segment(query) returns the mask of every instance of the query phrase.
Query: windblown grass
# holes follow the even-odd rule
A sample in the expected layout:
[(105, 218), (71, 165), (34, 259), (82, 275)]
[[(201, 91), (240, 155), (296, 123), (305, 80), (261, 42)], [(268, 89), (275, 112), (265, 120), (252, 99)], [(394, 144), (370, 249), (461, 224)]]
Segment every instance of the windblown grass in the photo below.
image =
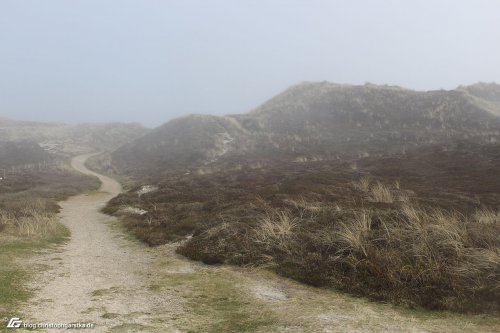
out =
[(62, 227), (54, 213), (47, 210), (47, 203), (42, 199), (37, 199), (35, 200), (24, 203), (24, 207), (14, 211), (9, 211), (5, 209), (0, 209), (0, 229), (4, 238), (9, 236), (14, 239), (33, 240), (41, 240), (50, 239), (58, 236), (63, 233)]
[(255, 241), (267, 247), (271, 246), (280, 248), (283, 251), (289, 251), (288, 246), (290, 237), (298, 226), (299, 219), (291, 214), (289, 211), (271, 211), (262, 216), (259, 227), (255, 229)]
[[(219, 262), (239, 263), (244, 262), (271, 262), (279, 273), (313, 285), (332, 286), (350, 292), (381, 300), (389, 300), (395, 303), (437, 309), (465, 311), (499, 311), (500, 287), (500, 239), (489, 235), (500, 233), (500, 224), (481, 223), (477, 218), (439, 209), (423, 209), (413, 205), (406, 204), (397, 212), (390, 214), (380, 214), (374, 211), (363, 210), (347, 213), (335, 211), (331, 212), (332, 219), (326, 223), (320, 222), (318, 215), (295, 215), (288, 211), (275, 210), (262, 215), (258, 224), (242, 233), (234, 232), (223, 239), (224, 247), (214, 247), (214, 235), (222, 232), (218, 227), (207, 239), (203, 234), (181, 247), (180, 252), (187, 255), (208, 251), (213, 255), (224, 259)], [(241, 252), (237, 244), (247, 244)]]
[(211, 264), (264, 265), (285, 276), (316, 286), (327, 286), (376, 299), (411, 306), (468, 312), (498, 312), (498, 271), (499, 235), (498, 213), (491, 209), (498, 205), (500, 179), (494, 171), (500, 164), (500, 156), (497, 149), (485, 152), (490, 164), (479, 163), (486, 156), (475, 151), (444, 153), (440, 150), (427, 150), (398, 157), (383, 158), (375, 157), (357, 160), (355, 171), (347, 161), (320, 161), (308, 163), (268, 163), (262, 168), (241, 170), (221, 169), (208, 175), (168, 172), (161, 174), (158, 191), (138, 197), (134, 191), (120, 195), (108, 204), (106, 212), (119, 215), (122, 207), (133, 206), (149, 212), (141, 216), (129, 214), (122, 216), (122, 222), (138, 237), (152, 246), (172, 241), (183, 241), (177, 252), (190, 258)]
[(382, 183), (378, 182), (370, 188), (370, 195), (369, 199), (374, 202), (389, 203), (395, 202), (394, 201), (394, 197), (390, 189)]
[(365, 177), (363, 177), (357, 181), (353, 181), (352, 184), (354, 188), (361, 191), (366, 193), (367, 192), (370, 190), (370, 186), (371, 182), (369, 178)]
[(475, 214), (475, 218), (479, 223), (486, 224), (492, 224), (492, 225), (496, 224), (500, 224), (500, 211), (495, 211), (491, 209), (482, 208), (484, 209), (478, 209)]

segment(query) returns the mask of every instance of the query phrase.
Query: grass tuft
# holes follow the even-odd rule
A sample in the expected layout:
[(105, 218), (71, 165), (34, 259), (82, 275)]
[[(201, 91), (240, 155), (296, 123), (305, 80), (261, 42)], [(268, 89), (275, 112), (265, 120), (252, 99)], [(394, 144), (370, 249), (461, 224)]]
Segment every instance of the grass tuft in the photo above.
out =
[(369, 178), (365, 177), (363, 177), (357, 181), (353, 181), (352, 184), (354, 188), (358, 190), (366, 193), (370, 190), (370, 186), (371, 182)]
[(394, 197), (392, 193), (389, 188), (380, 182), (378, 182), (370, 188), (370, 200), (374, 202), (387, 203), (393, 203), (394, 201)]

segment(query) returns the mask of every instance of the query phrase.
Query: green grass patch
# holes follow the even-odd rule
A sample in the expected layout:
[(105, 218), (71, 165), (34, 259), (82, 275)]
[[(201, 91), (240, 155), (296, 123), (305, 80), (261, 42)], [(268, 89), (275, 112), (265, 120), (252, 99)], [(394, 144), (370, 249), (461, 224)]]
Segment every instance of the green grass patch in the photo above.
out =
[(150, 326), (143, 325), (139, 324), (122, 324), (112, 327), (111, 330), (108, 332), (117, 333), (139, 332), (148, 332), (153, 330), (154, 329)]
[(415, 318), (417, 320), (425, 321), (440, 320), (454, 322), (460, 322), (476, 325), (480, 327), (489, 327), (494, 328), (499, 326), (499, 317), (491, 314), (467, 314), (448, 311), (439, 311), (426, 309), (422, 307), (408, 308), (397, 306), (393, 306), (393, 309), (399, 312), (403, 316)]
[[(61, 224), (58, 228), (58, 233), (53, 235), (48, 239), (38, 241), (22, 240), (0, 243), (0, 318), (10, 318), (16, 316), (22, 316), (21, 304), (29, 299), (32, 295), (33, 291), (28, 289), (27, 284), (28, 281), (34, 273), (30, 267), (22, 266), (21, 259), (33, 254), (35, 251), (60, 244), (69, 238), (69, 230)], [(0, 331), (6, 329), (3, 323), (0, 327)]]
[(113, 288), (103, 289), (99, 289), (95, 290), (90, 294), (94, 297), (100, 297), (114, 294), (115, 293), (119, 290), (118, 289), (117, 287), (111, 287)]
[(170, 289), (182, 291), (186, 298), (186, 309), (185, 313), (194, 318), (189, 320), (190, 324), (196, 323), (197, 327), (193, 328), (187, 332), (215, 332), (219, 333), (230, 332), (246, 332), (265, 331), (277, 322), (276, 316), (268, 307), (249, 298), (245, 293), (238, 289), (238, 284), (232, 275), (228, 275), (219, 270), (208, 269), (194, 273), (169, 273), (164, 275), (151, 287), (155, 290)]
[(113, 232), (115, 236), (126, 240), (135, 243), (142, 243), (138, 237), (129, 229), (122, 223), (116, 219), (111, 217), (105, 220), (106, 223)]
[(101, 317), (105, 319), (112, 319), (116, 318), (120, 316), (120, 314), (114, 313), (106, 313), (101, 316)]
[(188, 303), (194, 314), (207, 318), (213, 318), (216, 319), (205, 328), (205, 332), (254, 332), (265, 327), (273, 325), (275, 321), (272, 313), (264, 307), (259, 307), (254, 303), (244, 297), (241, 292), (234, 287), (234, 281), (230, 281), (219, 272), (215, 273), (209, 273), (206, 279), (200, 279), (199, 284), (194, 286), (199, 294), (191, 299)]

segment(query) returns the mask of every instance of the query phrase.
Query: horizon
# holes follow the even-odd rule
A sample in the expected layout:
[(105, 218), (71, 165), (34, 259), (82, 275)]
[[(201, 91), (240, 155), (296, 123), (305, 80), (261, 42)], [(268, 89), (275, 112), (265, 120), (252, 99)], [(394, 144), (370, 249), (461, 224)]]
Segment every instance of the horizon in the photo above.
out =
[(479, 82), (500, 82), (500, 2), (487, 0), (475, 1), (428, 0), (409, 4), (386, 0), (349, 2), (316, 0), (306, 2), (298, 0), (277, 0), (264, 4), (247, 1), (235, 3), (229, 0), (199, 1), (106, 1), (63, 1), (5, 0), (0, 5), (0, 40), (5, 51), (0, 54), (0, 116), (20, 120), (76, 124), (80, 123), (137, 122), (149, 127), (156, 127), (172, 119), (191, 114), (225, 115), (247, 113), (292, 85), (306, 81), (325, 81), (362, 86), (367, 82), (379, 85), (395, 85), (418, 91), (449, 90)]
[(324, 81), (304, 81), (290, 85), (281, 91), (263, 101), (254, 107), (241, 113), (216, 114), (210, 113), (190, 113), (178, 115), (158, 124), (150, 125), (136, 121), (130, 121), (126, 122), (114, 119), (104, 122), (93, 122), (85, 121), (81, 122), (61, 121), (39, 121), (31, 119), (25, 119), (0, 115), (0, 120), (18, 121), (25, 122), (32, 122), (46, 124), (53, 124), (73, 126), (84, 125), (103, 125), (116, 123), (123, 124), (138, 124), (148, 129), (153, 129), (161, 126), (172, 120), (197, 115), (229, 116), (239, 114), (246, 114), (258, 108), (274, 97), (291, 88), (302, 84), (311, 83), (321, 83), (325, 82), (331, 84), (355, 87), (358, 86), (372, 85), (380, 87), (396, 87), (417, 92), (448, 91), (452, 91), (461, 87), (465, 87), (478, 84), (491, 84), (500, 85), (500, 83), (493, 81), (489, 82), (479, 81), (467, 84), (460, 84), (451, 89), (437, 89), (425, 90), (413, 89), (399, 85), (374, 83), (375, 82), (367, 82), (360, 84), (341, 83), (322, 80)]

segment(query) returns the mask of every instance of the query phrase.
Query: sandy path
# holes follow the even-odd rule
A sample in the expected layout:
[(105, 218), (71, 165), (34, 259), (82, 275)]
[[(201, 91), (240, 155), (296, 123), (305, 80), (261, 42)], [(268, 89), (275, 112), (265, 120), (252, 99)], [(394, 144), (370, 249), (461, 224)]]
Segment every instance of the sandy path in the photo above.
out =
[(72, 161), (72, 167), (80, 172), (98, 177), (102, 183), (100, 190), (96, 193), (75, 196), (61, 203), (61, 220), (71, 231), (71, 240), (58, 251), (50, 251), (36, 258), (36, 264), (44, 268), (33, 286), (38, 291), (30, 306), (25, 310), (27, 322), (51, 322), (56, 323), (87, 322), (96, 323), (96, 328), (91, 332), (107, 332), (110, 327), (119, 327), (123, 323), (148, 323), (148, 313), (174, 311), (178, 306), (169, 295), (155, 295), (148, 291), (148, 278), (150, 265), (155, 256), (152, 249), (119, 237), (110, 228), (108, 223), (111, 218), (99, 212), (105, 203), (121, 191), (121, 185), (110, 178), (91, 171), (84, 166), (84, 162), (91, 155), (77, 156)]
[[(27, 265), (40, 269), (35, 275), (32, 287), (36, 289), (35, 297), (24, 307), (23, 320), (34, 323), (51, 322), (55, 323), (86, 322), (96, 323), (96, 327), (83, 332), (257, 332), (265, 333), (278, 332), (456, 332), (462, 331), (483, 332), (499, 332), (500, 319), (487, 316), (466, 316), (454, 314), (412, 311), (348, 296), (331, 290), (324, 290), (305, 286), (260, 269), (207, 266), (189, 261), (175, 254), (175, 243), (152, 249), (125, 237), (123, 233), (112, 226), (117, 224), (114, 219), (100, 213), (99, 209), (122, 189), (114, 180), (87, 170), (84, 165), (87, 155), (75, 158), (71, 165), (78, 171), (99, 177), (103, 185), (97, 193), (75, 196), (62, 203), (61, 220), (71, 231), (71, 241), (57, 249), (48, 250), (33, 256)], [(46, 332), (60, 331), (51, 329)]]

